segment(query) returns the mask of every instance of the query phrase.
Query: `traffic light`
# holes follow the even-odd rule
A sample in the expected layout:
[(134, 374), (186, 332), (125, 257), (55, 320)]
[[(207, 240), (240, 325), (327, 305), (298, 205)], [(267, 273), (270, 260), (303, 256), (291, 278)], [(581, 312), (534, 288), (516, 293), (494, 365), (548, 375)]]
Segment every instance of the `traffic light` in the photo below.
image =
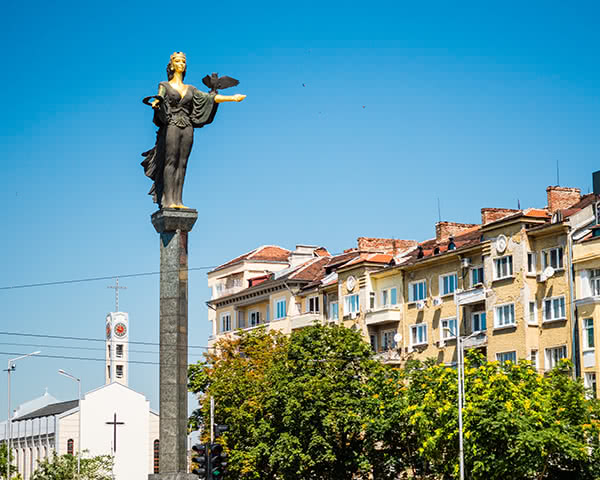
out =
[(219, 424), (215, 425), (215, 438), (217, 438), (229, 430), (228, 427), (228, 425), (224, 424)]
[(208, 476), (209, 468), (209, 464), (208, 445), (202, 444), (197, 444), (192, 447), (193, 453), (191, 461), (192, 461), (192, 473), (199, 476), (200, 480), (210, 480)]
[(210, 455), (210, 462), (211, 480), (222, 480), (224, 476), (227, 465), (226, 459), (227, 455), (223, 450), (223, 445), (214, 442), (211, 446)]

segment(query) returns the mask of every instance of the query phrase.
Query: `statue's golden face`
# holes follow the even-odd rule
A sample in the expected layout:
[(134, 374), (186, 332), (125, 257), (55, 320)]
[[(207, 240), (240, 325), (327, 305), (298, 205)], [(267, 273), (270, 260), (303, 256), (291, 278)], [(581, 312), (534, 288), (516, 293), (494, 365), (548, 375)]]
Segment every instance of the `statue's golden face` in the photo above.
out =
[(185, 57), (179, 56), (174, 56), (171, 61), (171, 66), (174, 72), (183, 73), (186, 69), (186, 61)]

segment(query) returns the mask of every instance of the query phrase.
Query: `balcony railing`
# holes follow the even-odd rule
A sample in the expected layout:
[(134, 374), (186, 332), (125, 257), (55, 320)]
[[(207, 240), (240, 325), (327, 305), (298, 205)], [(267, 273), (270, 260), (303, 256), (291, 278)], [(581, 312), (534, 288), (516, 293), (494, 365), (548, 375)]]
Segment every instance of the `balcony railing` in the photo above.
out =
[(386, 323), (393, 322), (399, 322), (402, 318), (402, 310), (397, 307), (389, 307), (387, 308), (382, 308), (375, 310), (371, 310), (367, 311), (365, 317), (365, 321), (366, 325), (373, 325)]
[(482, 346), (487, 345), (487, 336), (486, 332), (479, 332), (478, 334), (470, 338), (464, 340), (464, 348), (477, 348)]
[(400, 354), (397, 349), (386, 350), (378, 353), (375, 356), (376, 359), (384, 363), (400, 363), (402, 360)]
[(316, 322), (321, 322), (321, 313), (305, 313), (303, 314), (297, 315), (290, 317), (291, 321), (291, 329), (297, 329), (313, 325)]

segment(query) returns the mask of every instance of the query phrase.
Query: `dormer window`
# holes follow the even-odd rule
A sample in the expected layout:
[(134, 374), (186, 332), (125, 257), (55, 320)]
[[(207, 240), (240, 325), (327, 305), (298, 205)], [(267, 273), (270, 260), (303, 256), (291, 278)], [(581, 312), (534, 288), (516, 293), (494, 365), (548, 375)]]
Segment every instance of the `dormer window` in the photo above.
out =
[(449, 240), (448, 247), (448, 251), (454, 250), (456, 249), (456, 245), (453, 237), (450, 237)]

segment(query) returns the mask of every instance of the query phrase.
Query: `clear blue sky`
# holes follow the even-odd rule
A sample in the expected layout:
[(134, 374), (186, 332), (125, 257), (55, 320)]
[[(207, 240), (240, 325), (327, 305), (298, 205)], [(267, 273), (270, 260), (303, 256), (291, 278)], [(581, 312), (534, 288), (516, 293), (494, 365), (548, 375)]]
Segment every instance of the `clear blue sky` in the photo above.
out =
[[(155, 207), (147, 193), (151, 183), (142, 173), (140, 153), (153, 146), (155, 133), (150, 110), (140, 99), (155, 92), (173, 50), (185, 51), (189, 63), (186, 81), (201, 88), (201, 78), (212, 71), (237, 77), (242, 83), (234, 91), (249, 95), (242, 104), (223, 104), (213, 125), (197, 131), (184, 192), (184, 203), (199, 210), (199, 220), (190, 236), (190, 268), (215, 265), (264, 243), (293, 248), (296, 243), (320, 244), (335, 252), (354, 246), (358, 235), (421, 239), (433, 237), (439, 196), (443, 220), (477, 223), (482, 207), (545, 206), (545, 187), (556, 183), (556, 161), (560, 166), (560, 184), (589, 190), (592, 171), (598, 170), (600, 103), (598, 8), (593, 2), (513, 2), (491, 7), (488, 3), (409, 2), (365, 3), (353, 8), (348, 2), (216, 2), (33, 2), (8, 2), (3, 7), (0, 34), (3, 88), (0, 122), (0, 196), (2, 216), (0, 287), (53, 281), (158, 271), (158, 238), (149, 220)], [(103, 339), (105, 314), (114, 308), (114, 294), (105, 281), (0, 291), (2, 331)], [(60, 367), (83, 378), (84, 391), (103, 383), (103, 362), (30, 358), (19, 363), (13, 379), (13, 406), (42, 393), (45, 388), (64, 401), (76, 394), (75, 383), (55, 373)], [(129, 312), (132, 341), (158, 342), (158, 276), (122, 279), (121, 309)], [(0, 352), (29, 352), (38, 348), (5, 343), (40, 343), (44, 354), (103, 358), (103, 344), (0, 335)], [(206, 318), (206, 270), (190, 273), (190, 345), (206, 345), (209, 328)], [(130, 385), (145, 394), (158, 408), (158, 367), (132, 365)], [(135, 353), (131, 360), (158, 361), (158, 354)], [(58, 345), (101, 348), (93, 351), (60, 349)], [(5, 417), (6, 397), (0, 394), (0, 417)], [(0, 353), (2, 369), (10, 356)]]

